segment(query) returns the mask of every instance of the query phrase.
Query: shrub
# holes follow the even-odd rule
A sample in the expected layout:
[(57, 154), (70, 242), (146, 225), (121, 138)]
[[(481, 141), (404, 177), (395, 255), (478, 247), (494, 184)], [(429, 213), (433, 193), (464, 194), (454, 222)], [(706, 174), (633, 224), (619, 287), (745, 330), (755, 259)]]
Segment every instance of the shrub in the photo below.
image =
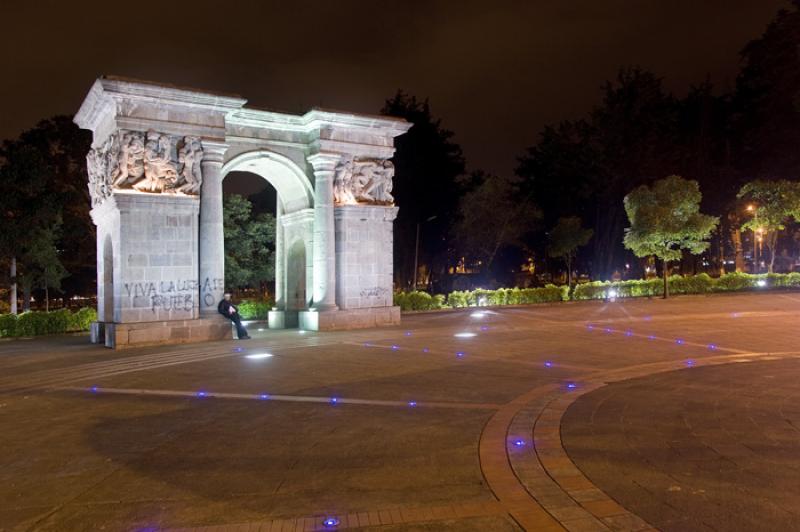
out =
[(17, 316), (13, 314), (2, 314), (0, 317), (0, 337), (12, 337), (17, 336)]
[(447, 295), (447, 305), (454, 308), (462, 308), (468, 306), (468, 297), (467, 299), (468, 292), (464, 291), (454, 291)]
[(272, 308), (272, 302), (264, 300), (243, 300), (237, 307), (241, 318), (245, 320), (266, 320), (268, 317), (268, 313)]
[(755, 285), (755, 276), (744, 273), (732, 272), (719, 277), (714, 284), (715, 291), (736, 291), (750, 289)]
[(426, 292), (420, 291), (413, 291), (411, 292), (395, 292), (393, 300), (395, 305), (400, 306), (402, 311), (421, 310), (428, 310), (442, 308), (445, 301), (445, 296), (441, 295), (432, 296)]

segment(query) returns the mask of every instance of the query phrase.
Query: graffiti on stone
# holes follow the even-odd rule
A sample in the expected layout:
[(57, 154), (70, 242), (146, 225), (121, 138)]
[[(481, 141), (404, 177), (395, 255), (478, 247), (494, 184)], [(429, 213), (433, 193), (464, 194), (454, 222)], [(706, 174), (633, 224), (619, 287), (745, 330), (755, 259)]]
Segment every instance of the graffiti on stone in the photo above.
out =
[(388, 289), (384, 287), (372, 287), (370, 288), (366, 288), (362, 289), (360, 293), (361, 297), (382, 297), (388, 293)]
[[(197, 280), (184, 280), (149, 282), (125, 283), (123, 287), (126, 295), (131, 299), (134, 307), (149, 307), (154, 314), (158, 310), (191, 312), (196, 305), (195, 297), (201, 287)], [(207, 286), (215, 286), (214, 282), (207, 280), (202, 286), (204, 294)]]

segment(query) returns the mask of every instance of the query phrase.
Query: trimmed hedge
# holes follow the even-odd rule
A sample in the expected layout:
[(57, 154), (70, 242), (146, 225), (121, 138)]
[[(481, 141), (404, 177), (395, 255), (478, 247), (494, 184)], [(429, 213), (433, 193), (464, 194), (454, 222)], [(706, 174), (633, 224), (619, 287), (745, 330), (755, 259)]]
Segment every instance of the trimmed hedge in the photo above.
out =
[[(478, 289), (470, 291), (454, 291), (446, 296), (440, 295), (432, 296), (424, 292), (395, 292), (394, 297), (395, 305), (399, 305), (403, 311), (414, 310), (431, 310), (445, 307), (458, 308), (481, 306), (495, 306), (529, 304), (576, 300), (606, 299), (610, 297), (622, 298), (639, 297), (660, 297), (663, 293), (663, 281), (660, 277), (645, 280), (599, 281), (578, 284), (570, 295), (568, 287), (549, 284), (541, 288), (502, 288), (495, 290)], [(715, 279), (704, 273), (692, 276), (673, 275), (668, 280), (670, 294), (703, 294), (715, 292), (727, 292), (776, 288), (800, 288), (800, 273), (764, 274), (729, 273)]]
[(395, 292), (393, 297), (394, 305), (400, 306), (402, 311), (421, 310), (430, 310), (444, 307), (445, 296), (441, 295), (436, 295), (432, 296), (426, 292), (418, 291), (410, 292)]
[(49, 312), (37, 311), (24, 312), (18, 315), (10, 314), (0, 314), (0, 337), (10, 337), (31, 336), (72, 332), (87, 331), (92, 321), (97, 321), (97, 314), (94, 308), (85, 307), (75, 312), (64, 309)]

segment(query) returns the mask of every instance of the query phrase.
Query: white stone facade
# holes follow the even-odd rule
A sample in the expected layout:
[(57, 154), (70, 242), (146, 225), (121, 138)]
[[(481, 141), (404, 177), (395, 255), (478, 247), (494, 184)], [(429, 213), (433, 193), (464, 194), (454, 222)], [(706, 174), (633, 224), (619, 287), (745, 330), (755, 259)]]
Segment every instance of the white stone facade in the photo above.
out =
[(215, 311), (224, 290), (224, 241), (222, 229), (222, 180), (229, 171), (249, 171), (264, 177), (278, 192), (276, 248), (276, 307), (270, 315), (270, 327), (299, 326), (314, 329), (336, 329), (398, 323), (400, 310), (392, 306), (392, 224), (398, 209), (392, 205), (393, 139), (411, 127), (404, 120), (317, 110), (299, 116), (244, 108), (245, 99), (117, 78), (100, 78), (92, 87), (74, 121), (94, 133), (93, 148), (87, 159), (93, 203), (92, 217), (98, 228), (98, 323), (93, 329), (93, 338), (113, 347), (209, 339), (230, 333)]

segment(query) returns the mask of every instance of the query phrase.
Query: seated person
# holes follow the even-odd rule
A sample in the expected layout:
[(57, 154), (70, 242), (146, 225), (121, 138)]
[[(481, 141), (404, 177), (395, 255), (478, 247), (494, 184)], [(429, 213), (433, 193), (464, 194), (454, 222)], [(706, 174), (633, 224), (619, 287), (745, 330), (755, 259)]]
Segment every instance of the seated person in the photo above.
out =
[(251, 339), (246, 329), (241, 323), (241, 318), (236, 307), (231, 302), (231, 293), (224, 293), (224, 299), (218, 304), (218, 312), (231, 321), (236, 325), (238, 339)]

